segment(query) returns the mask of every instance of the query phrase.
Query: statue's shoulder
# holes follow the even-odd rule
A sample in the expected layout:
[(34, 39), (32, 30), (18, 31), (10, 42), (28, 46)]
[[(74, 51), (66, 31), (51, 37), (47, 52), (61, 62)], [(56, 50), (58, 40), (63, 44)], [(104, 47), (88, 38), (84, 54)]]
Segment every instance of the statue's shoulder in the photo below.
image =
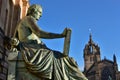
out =
[(34, 22), (34, 19), (30, 16), (26, 16), (22, 18), (18, 23), (18, 25), (23, 24), (21, 25), (32, 23), (30, 22)]
[(34, 17), (30, 16), (25, 16), (24, 19), (28, 19), (35, 20)]
[(31, 16), (26, 16), (22, 19), (25, 21), (32, 22), (36, 22), (36, 20)]
[(25, 21), (29, 19), (32, 19), (31, 16), (26, 16), (22, 18), (21, 21)]

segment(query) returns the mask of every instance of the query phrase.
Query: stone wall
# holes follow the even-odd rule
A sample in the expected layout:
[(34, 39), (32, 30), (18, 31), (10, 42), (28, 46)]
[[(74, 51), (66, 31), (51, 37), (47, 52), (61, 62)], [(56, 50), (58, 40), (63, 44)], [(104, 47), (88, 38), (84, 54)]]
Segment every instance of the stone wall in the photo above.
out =
[(6, 80), (7, 76), (6, 77), (7, 73), (8, 66), (7, 59), (7, 52), (5, 48), (3, 47), (4, 39), (3, 41), (4, 33), (3, 31), (0, 27), (0, 80)]
[(13, 37), (15, 30), (17, 24), (19, 20), (25, 16), (28, 8), (29, 6), (29, 0), (0, 0), (0, 80), (7, 80), (7, 77), (8, 65), (9, 67), (7, 58), (9, 53), (6, 49), (5, 49), (3, 44), (4, 42), (4, 36)]

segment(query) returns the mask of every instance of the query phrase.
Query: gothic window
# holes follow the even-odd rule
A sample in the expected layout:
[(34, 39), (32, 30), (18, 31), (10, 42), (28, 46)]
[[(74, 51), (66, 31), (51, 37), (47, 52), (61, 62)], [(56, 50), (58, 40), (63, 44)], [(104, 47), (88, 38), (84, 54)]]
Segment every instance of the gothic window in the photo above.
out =
[(90, 47), (90, 51), (92, 54), (93, 49), (91, 45)]
[(97, 51), (95, 46), (93, 46), (93, 53), (95, 54)]
[(111, 80), (111, 78), (112, 80), (111, 73), (108, 67), (105, 67), (102, 71), (101, 76), (101, 80)]
[(96, 54), (93, 58), (94, 61), (97, 62), (97, 57)]
[(95, 46), (92, 45), (89, 47), (90, 53), (96, 53), (97, 51), (95, 47)]

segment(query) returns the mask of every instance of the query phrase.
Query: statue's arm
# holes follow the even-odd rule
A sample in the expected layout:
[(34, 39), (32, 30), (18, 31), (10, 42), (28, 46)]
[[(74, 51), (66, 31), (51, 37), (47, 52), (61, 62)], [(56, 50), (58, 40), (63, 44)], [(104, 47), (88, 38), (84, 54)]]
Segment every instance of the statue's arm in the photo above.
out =
[(44, 30), (40, 30), (36, 23), (34, 22), (35, 21), (30, 18), (28, 18), (28, 21), (30, 25), (30, 28), (32, 31), (34, 33), (40, 38), (48, 39), (61, 38), (65, 37), (66, 31), (65, 29), (64, 32), (61, 34), (52, 33), (43, 31)]
[(64, 34), (60, 34), (47, 32), (40, 30), (39, 35), (40, 33), (39, 37), (41, 38), (48, 39), (61, 38), (65, 37), (65, 35)]

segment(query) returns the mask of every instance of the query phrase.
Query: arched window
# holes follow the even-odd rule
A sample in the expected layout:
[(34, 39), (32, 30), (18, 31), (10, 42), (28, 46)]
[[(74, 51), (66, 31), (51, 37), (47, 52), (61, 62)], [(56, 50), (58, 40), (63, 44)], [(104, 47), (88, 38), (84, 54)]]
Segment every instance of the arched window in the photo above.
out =
[(101, 80), (112, 80), (112, 76), (110, 71), (108, 67), (106, 67), (102, 70), (101, 75)]
[(93, 51), (93, 49), (91, 45), (90, 47), (90, 53), (94, 52)]

